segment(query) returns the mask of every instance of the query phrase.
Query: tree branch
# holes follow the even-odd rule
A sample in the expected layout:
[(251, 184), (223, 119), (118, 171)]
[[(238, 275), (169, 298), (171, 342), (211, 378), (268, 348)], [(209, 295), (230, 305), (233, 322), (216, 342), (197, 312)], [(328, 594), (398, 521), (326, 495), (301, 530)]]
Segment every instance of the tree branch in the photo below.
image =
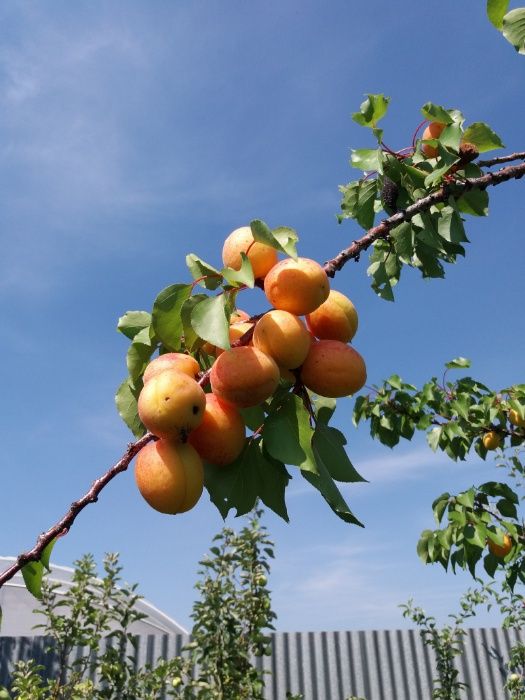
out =
[(499, 164), (516, 160), (525, 160), (525, 152), (517, 152), (504, 156), (496, 157), (492, 159), (481, 161), (476, 161), (476, 164), (480, 167), (489, 167), (493, 165)]
[(101, 491), (117, 474), (126, 470), (133, 459), (144, 446), (155, 438), (150, 432), (145, 435), (135, 442), (130, 444), (122, 458), (101, 477), (94, 481), (88, 492), (80, 499), (72, 503), (67, 513), (53, 526), (39, 536), (34, 547), (30, 550), (18, 556), (14, 563), (0, 575), (0, 588), (25, 566), (29, 562), (39, 560), (46, 546), (55, 538), (67, 533), (78, 515), (88, 504), (96, 502)]
[[(343, 250), (324, 264), (325, 271), (329, 277), (334, 277), (336, 272), (340, 270), (351, 259), (358, 261), (361, 253), (369, 248), (376, 240), (389, 238), (390, 231), (402, 223), (411, 220), (416, 214), (426, 211), (436, 204), (445, 202), (451, 194), (458, 195), (475, 188), (483, 190), (490, 186), (495, 186), (511, 179), (521, 179), (525, 174), (525, 163), (518, 165), (505, 167), (495, 173), (488, 173), (479, 177), (444, 185), (435, 192), (417, 201), (405, 209), (397, 212), (369, 230), (366, 234), (359, 239), (353, 241), (351, 246)], [(513, 153), (513, 160), (518, 154)]]

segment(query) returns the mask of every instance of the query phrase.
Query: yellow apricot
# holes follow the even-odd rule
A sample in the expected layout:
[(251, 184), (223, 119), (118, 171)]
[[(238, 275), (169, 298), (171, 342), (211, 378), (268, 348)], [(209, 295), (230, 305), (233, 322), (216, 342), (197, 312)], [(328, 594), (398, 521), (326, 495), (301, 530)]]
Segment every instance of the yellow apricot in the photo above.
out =
[(195, 380), (200, 370), (199, 364), (196, 359), (189, 355), (181, 353), (166, 353), (152, 360), (147, 366), (143, 376), (143, 380), (144, 384), (161, 371), (168, 369), (174, 369), (186, 374)]
[(271, 396), (279, 384), (279, 368), (272, 358), (253, 346), (239, 346), (221, 354), (213, 364), (210, 375), (210, 381), (213, 393), (223, 400), (241, 407), (248, 407), (257, 405)]
[[(242, 322), (238, 322), (231, 325), (229, 331), (229, 335), (230, 343), (234, 344), (233, 343), (238, 340), (247, 332), (252, 329), (253, 323)], [(215, 347), (214, 353), (217, 358), (221, 354), (225, 351), (221, 348)], [(251, 339), (250, 341), (247, 345), (251, 344)]]
[(255, 278), (264, 278), (270, 269), (277, 263), (278, 257), (275, 249), (263, 243), (258, 242), (254, 242), (253, 235), (249, 226), (244, 226), (234, 230), (226, 239), (223, 246), (222, 255), (222, 259), (225, 266), (232, 268), (236, 270), (240, 269), (242, 263), (241, 252), (246, 253), (249, 260), (250, 260)]
[(482, 440), (484, 446), (486, 450), (496, 450), (500, 446), (502, 439), (501, 435), (495, 431), (488, 431), (483, 435)]
[(499, 558), (503, 558), (511, 551), (513, 543), (512, 539), (506, 532), (503, 536), (503, 544), (499, 545), (491, 540), (488, 540), (488, 547), (491, 553), (495, 556)]
[(309, 353), (301, 369), (301, 379), (306, 387), (321, 396), (335, 398), (346, 396), (353, 394), (362, 388), (366, 381), (366, 368), (363, 358), (353, 347), (336, 340), (320, 340), (313, 343)]
[(275, 308), (287, 311), (298, 316), (312, 312), (317, 308), (329, 297), (329, 280), (324, 270), (316, 261), (305, 258), (299, 258), (295, 260), (288, 258), (277, 263), (266, 276), (264, 284), (264, 291), (269, 301)]
[(159, 512), (169, 514), (175, 514), (187, 511), (194, 507), (198, 501), (203, 491), (204, 473), (202, 461), (196, 450), (190, 444), (161, 439), (155, 442), (148, 443), (139, 453), (136, 460), (135, 479), (140, 492), (149, 505)]
[(520, 427), (525, 427), (525, 418), (521, 418), (517, 411), (514, 409), (510, 409), (508, 416), (510, 422), (514, 425)]
[(206, 398), (206, 407), (203, 420), (199, 427), (192, 431), (189, 436), (188, 441), (197, 451), (202, 459), (217, 466), (225, 466), (233, 462), (241, 454), (245, 441), (245, 423), (237, 408), (232, 405), (222, 401), (212, 393), (207, 393)]
[(256, 348), (271, 356), (281, 368), (292, 369), (299, 367), (304, 361), (308, 353), (311, 343), (311, 336), (303, 322), (295, 315), (283, 310), (275, 309), (261, 317), (254, 328), (253, 343)]
[(140, 419), (147, 429), (158, 437), (177, 439), (182, 438), (191, 430), (197, 427), (203, 419), (206, 401), (204, 392), (197, 382), (186, 374), (172, 369), (167, 369), (150, 378), (140, 393), (138, 401), (138, 411)]
[[(422, 137), (423, 140), (440, 138), (439, 137), (446, 126), (446, 124), (438, 122), (430, 122), (423, 132)], [(424, 155), (429, 158), (436, 158), (438, 154), (438, 148), (429, 144), (422, 144), (421, 149)]]
[(340, 292), (332, 289), (329, 294), (327, 300), (311, 313), (306, 316), (306, 322), (309, 329), (317, 338), (338, 340), (344, 343), (348, 343), (354, 336), (357, 330), (358, 324), (358, 317), (356, 309), (350, 299)]

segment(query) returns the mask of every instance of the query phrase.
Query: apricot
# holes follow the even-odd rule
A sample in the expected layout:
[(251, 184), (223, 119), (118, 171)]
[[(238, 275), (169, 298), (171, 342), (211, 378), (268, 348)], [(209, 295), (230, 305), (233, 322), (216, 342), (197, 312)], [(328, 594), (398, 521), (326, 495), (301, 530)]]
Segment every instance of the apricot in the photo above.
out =
[(240, 309), (235, 309), (232, 313), (230, 317), (230, 325), (242, 322), (248, 321), (250, 317), (248, 313)]
[(189, 435), (188, 441), (197, 451), (202, 459), (217, 466), (226, 466), (235, 460), (241, 453), (245, 442), (245, 423), (237, 408), (232, 405), (222, 401), (212, 393), (207, 393), (206, 398), (206, 407), (202, 423)]
[(514, 409), (510, 409), (510, 410), (508, 414), (509, 421), (514, 425), (520, 427), (525, 427), (525, 419), (520, 417), (519, 413)]
[(316, 261), (306, 258), (299, 258), (295, 260), (288, 258), (277, 263), (266, 276), (264, 283), (264, 291), (269, 301), (275, 308), (287, 311), (298, 316), (310, 313), (320, 306), (329, 296), (329, 280), (324, 270)]
[[(231, 325), (229, 331), (229, 335), (230, 343), (234, 344), (233, 343), (238, 340), (248, 331), (253, 327), (253, 323), (242, 322), (238, 322)], [(215, 356), (217, 357), (225, 351), (221, 348), (215, 347), (214, 352)], [(248, 344), (247, 345), (251, 344), (251, 340)]]
[(326, 301), (321, 304), (316, 310), (306, 316), (306, 322), (309, 329), (313, 335), (320, 339), (329, 339), (338, 340), (344, 343), (348, 343), (354, 336), (358, 327), (358, 317), (356, 309), (350, 299), (340, 292), (332, 289)]
[(488, 547), (491, 553), (495, 556), (499, 558), (503, 558), (511, 551), (513, 543), (512, 538), (507, 534), (503, 534), (503, 544), (499, 545), (491, 540), (488, 540)]
[(280, 374), (278, 366), (272, 358), (253, 346), (240, 346), (224, 352), (217, 359), (211, 368), (210, 379), (212, 392), (222, 400), (240, 407), (246, 407), (255, 406), (270, 397), (278, 386)]
[[(446, 126), (446, 124), (438, 122), (430, 122), (423, 132), (422, 137), (423, 140), (440, 138), (439, 137)], [(424, 155), (429, 158), (436, 158), (438, 154), (438, 148), (429, 144), (422, 144), (421, 149)]]
[(138, 401), (138, 411), (140, 419), (147, 429), (158, 437), (175, 439), (184, 438), (187, 433), (198, 426), (203, 418), (206, 404), (205, 393), (196, 381), (184, 373), (171, 369), (167, 369), (150, 378), (140, 393)]
[(234, 230), (226, 239), (223, 246), (222, 255), (222, 259), (225, 266), (232, 268), (236, 270), (240, 269), (242, 263), (241, 252), (246, 253), (249, 260), (250, 260), (255, 278), (264, 278), (269, 271), (278, 261), (277, 250), (261, 242), (254, 242), (253, 235), (249, 226), (244, 226)]
[(486, 450), (496, 450), (500, 445), (502, 440), (501, 436), (498, 432), (494, 431), (489, 431), (484, 434), (482, 438), (482, 442)]
[(296, 315), (284, 310), (274, 309), (263, 316), (256, 324), (253, 337), (253, 345), (257, 348), (273, 358), (280, 368), (293, 369), (299, 367), (304, 361), (308, 353), (311, 343), (311, 336), (305, 325)]
[(353, 394), (363, 387), (366, 381), (366, 368), (363, 358), (354, 348), (337, 340), (320, 340), (313, 343), (309, 353), (301, 369), (300, 377), (306, 387), (321, 396), (335, 398), (346, 396)]
[(167, 369), (175, 369), (195, 379), (200, 371), (200, 367), (196, 359), (189, 355), (181, 353), (166, 353), (152, 360), (147, 366), (143, 376), (143, 380), (144, 384), (157, 374)]
[(161, 513), (174, 514), (185, 512), (194, 507), (198, 501), (203, 491), (204, 473), (201, 457), (192, 445), (163, 439), (149, 443), (139, 452), (136, 460), (135, 479), (140, 492), (149, 505)]

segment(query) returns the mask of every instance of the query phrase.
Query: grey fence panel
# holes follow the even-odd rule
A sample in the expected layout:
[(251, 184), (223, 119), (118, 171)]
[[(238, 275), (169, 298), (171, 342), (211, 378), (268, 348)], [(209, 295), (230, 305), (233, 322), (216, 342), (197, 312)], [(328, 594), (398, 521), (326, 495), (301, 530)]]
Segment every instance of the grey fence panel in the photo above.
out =
[[(352, 695), (369, 700), (432, 700), (432, 681), (435, 671), (435, 659), (433, 651), (424, 645), (417, 630), (394, 630), (390, 631), (367, 631), (276, 633), (272, 637), (272, 655), (254, 660), (257, 667), (267, 672), (265, 695), (266, 700), (285, 700), (287, 691), (296, 694), (301, 693), (305, 700), (345, 700)], [(464, 654), (456, 659), (461, 680), (470, 685), (463, 695), (466, 700), (508, 700), (508, 695), (503, 688), (507, 673), (505, 666), (511, 646), (520, 641), (525, 642), (525, 637), (513, 631), (494, 629), (469, 629), (464, 636)], [(9, 685), (10, 674), (15, 661), (33, 659), (44, 666), (46, 675), (55, 675), (59, 666), (54, 654), (45, 652), (50, 643), (45, 637), (0, 637), (0, 685)], [(186, 635), (150, 635), (138, 637), (136, 653), (136, 668), (155, 663), (160, 658), (169, 659), (180, 654), (183, 646), (191, 639)], [(85, 650), (77, 649), (72, 652), (74, 658), (79, 658)]]

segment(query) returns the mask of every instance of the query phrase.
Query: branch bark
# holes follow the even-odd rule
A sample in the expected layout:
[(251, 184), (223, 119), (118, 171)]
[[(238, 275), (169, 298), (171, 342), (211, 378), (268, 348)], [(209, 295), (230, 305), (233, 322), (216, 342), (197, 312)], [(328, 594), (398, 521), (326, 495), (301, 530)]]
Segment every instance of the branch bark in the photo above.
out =
[[(392, 229), (404, 222), (409, 221), (417, 214), (426, 211), (436, 204), (445, 202), (451, 194), (458, 195), (475, 188), (483, 190), (490, 186), (495, 186), (511, 179), (521, 179), (525, 174), (525, 163), (518, 165), (505, 167), (495, 172), (486, 174), (476, 178), (471, 178), (460, 182), (456, 181), (451, 185), (447, 184), (443, 186), (435, 192), (417, 201), (405, 209), (398, 212), (380, 222), (359, 239), (353, 241), (349, 247), (343, 250), (323, 265), (328, 276), (333, 278), (338, 271), (351, 259), (358, 261), (361, 253), (369, 248), (376, 240), (388, 238)], [(514, 160), (516, 154), (512, 154)]]

